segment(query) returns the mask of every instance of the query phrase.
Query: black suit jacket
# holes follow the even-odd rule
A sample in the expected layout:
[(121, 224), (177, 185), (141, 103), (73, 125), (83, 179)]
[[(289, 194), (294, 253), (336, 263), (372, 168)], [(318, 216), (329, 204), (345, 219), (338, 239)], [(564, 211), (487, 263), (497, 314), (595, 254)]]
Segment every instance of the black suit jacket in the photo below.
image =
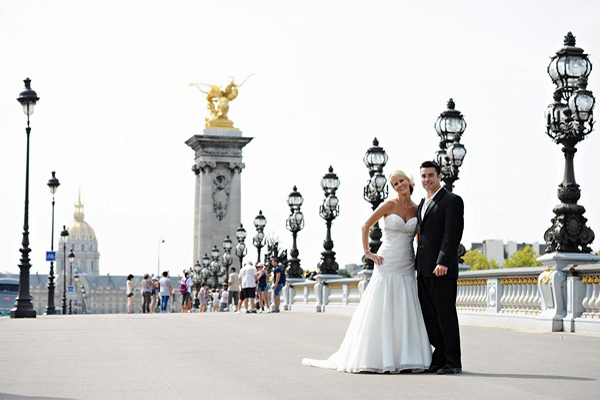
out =
[(458, 278), (458, 249), (462, 236), (464, 225), (463, 215), (464, 211), (464, 204), (462, 198), (442, 188), (434, 197), (427, 210), (423, 220), (421, 217), (424, 198), (419, 205), (417, 217), (418, 221), (418, 244), (415, 265), (419, 275), (427, 277), (434, 277), (433, 271), (438, 263), (448, 267), (447, 277)]

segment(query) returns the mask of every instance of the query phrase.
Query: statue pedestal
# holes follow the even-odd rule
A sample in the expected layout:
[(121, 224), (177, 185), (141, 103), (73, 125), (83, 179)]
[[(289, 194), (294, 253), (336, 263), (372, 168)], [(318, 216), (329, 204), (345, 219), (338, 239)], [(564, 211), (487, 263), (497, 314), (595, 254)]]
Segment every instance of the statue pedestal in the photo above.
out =
[[(230, 129), (206, 128), (201, 135), (195, 135), (189, 139), (185, 143), (195, 151), (195, 160), (192, 170), (196, 175), (195, 195), (194, 230), (194, 240), (192, 265), (201, 260), (204, 254), (209, 254), (214, 245), (221, 250), (223, 241), (228, 235), (231, 239), (235, 239), (235, 233), (241, 222), (241, 182), (240, 175), (245, 166), (242, 160), (242, 149), (254, 138), (242, 137), (242, 132), (236, 128)], [(242, 267), (234, 265), (238, 271)]]
[[(537, 317), (538, 327), (542, 330), (555, 332), (564, 330), (570, 331), (574, 321), (574, 304), (567, 304), (567, 299), (574, 296), (567, 296), (567, 291), (574, 288), (573, 282), (567, 283), (567, 279), (566, 274), (561, 271), (569, 265), (580, 264), (591, 264), (600, 261), (600, 257), (587, 253), (562, 253), (557, 252), (542, 255), (537, 260), (547, 267), (546, 271), (542, 272), (538, 278), (538, 291), (540, 295), (541, 303), (541, 314)], [(570, 281), (575, 277), (569, 277)]]

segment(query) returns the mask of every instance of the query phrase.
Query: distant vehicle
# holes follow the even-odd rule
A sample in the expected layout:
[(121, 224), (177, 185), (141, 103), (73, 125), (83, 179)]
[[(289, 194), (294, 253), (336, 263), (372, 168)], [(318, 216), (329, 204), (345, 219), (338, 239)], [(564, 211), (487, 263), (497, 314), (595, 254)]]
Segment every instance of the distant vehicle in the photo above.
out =
[(18, 294), (19, 288), (19, 280), (12, 278), (0, 278), (0, 316), (6, 316), (10, 315), (11, 308), (14, 308), (15, 300)]

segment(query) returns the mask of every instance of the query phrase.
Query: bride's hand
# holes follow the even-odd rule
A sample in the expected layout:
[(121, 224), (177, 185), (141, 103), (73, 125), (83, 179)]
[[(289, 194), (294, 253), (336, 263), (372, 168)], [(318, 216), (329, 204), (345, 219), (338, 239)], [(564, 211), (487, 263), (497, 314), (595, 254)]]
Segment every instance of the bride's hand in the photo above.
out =
[(383, 262), (383, 257), (379, 256), (379, 255), (369, 252), (364, 254), (369, 259), (373, 261), (376, 265), (381, 265)]

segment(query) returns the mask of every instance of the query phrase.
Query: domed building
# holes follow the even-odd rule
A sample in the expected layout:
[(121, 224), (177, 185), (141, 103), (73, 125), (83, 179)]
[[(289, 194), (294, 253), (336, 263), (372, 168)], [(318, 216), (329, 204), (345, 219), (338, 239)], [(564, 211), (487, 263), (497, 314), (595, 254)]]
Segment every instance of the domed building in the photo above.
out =
[[(99, 275), (99, 260), (100, 254), (98, 251), (98, 242), (94, 230), (84, 219), (83, 205), (80, 196), (75, 206), (74, 221), (66, 228), (69, 233), (66, 243), (66, 249), (67, 257), (71, 249), (75, 256), (73, 267), (73, 274), (76, 270), (79, 275)], [(63, 276), (63, 256), (64, 258), (63, 244), (59, 243), (57, 250), (57, 271)], [(70, 266), (67, 259), (66, 266), (68, 274), (70, 271)]]

